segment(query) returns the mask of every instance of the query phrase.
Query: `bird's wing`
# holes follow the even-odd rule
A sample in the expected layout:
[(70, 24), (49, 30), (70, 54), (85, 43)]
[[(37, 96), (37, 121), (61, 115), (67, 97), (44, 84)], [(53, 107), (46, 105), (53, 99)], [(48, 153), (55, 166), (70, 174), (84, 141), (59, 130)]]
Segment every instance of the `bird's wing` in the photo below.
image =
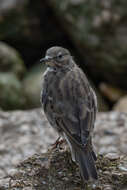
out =
[(89, 84), (87, 79), (84, 74), (79, 68), (76, 72), (70, 72), (64, 79), (61, 83), (61, 88), (63, 97), (60, 100), (56, 98), (57, 102), (55, 106), (54, 112), (56, 115), (56, 120), (57, 124), (61, 127), (65, 134), (78, 144), (81, 145), (85, 146), (87, 143), (93, 129), (96, 115), (97, 106), (96, 101), (96, 97), (92, 89)]

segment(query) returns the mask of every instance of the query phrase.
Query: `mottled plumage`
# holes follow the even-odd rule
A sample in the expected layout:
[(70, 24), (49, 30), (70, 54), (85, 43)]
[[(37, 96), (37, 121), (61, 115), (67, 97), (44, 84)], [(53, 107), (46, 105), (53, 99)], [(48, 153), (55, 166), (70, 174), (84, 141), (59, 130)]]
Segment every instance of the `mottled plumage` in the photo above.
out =
[(47, 50), (45, 58), (40, 60), (45, 63), (49, 66), (43, 76), (43, 89), (41, 99), (44, 111), (48, 120), (53, 128), (61, 135), (66, 139), (70, 147), (72, 155), (72, 159), (77, 162), (80, 168), (81, 174), (84, 180), (88, 180), (90, 178), (97, 179), (97, 174), (94, 162), (96, 160), (96, 156), (93, 150), (92, 143), (92, 133), (94, 126), (96, 115), (97, 107), (97, 103), (95, 94), (90, 85), (84, 73), (75, 63), (68, 50), (61, 47), (53, 47)]

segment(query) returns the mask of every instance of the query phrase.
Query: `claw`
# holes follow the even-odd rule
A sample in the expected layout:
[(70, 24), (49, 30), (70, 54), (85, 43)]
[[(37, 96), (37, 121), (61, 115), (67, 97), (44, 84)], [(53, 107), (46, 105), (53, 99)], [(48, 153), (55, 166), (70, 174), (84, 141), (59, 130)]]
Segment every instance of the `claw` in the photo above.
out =
[(57, 148), (59, 144), (60, 145), (66, 140), (62, 139), (60, 140), (61, 137), (57, 137), (59, 138), (54, 142), (56, 143), (51, 144), (52, 148), (53, 149)]

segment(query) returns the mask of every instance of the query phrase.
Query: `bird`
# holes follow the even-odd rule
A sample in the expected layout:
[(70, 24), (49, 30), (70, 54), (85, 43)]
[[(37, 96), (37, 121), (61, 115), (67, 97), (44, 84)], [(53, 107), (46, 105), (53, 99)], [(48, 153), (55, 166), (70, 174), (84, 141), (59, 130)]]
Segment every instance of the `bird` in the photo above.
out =
[(93, 131), (95, 123), (97, 110), (97, 100), (96, 95), (89, 82), (85, 74), (81, 68), (76, 64), (70, 52), (66, 49), (58, 46), (48, 48), (45, 54), (45, 57), (40, 59), (40, 62), (46, 64), (47, 68), (43, 75), (42, 85), (41, 100), (42, 106), (45, 114), (50, 124), (58, 133), (61, 136), (66, 140), (70, 148), (72, 160), (78, 164), (83, 181), (93, 180), (97, 180), (98, 178), (97, 170), (95, 164), (97, 157), (94, 151), (93, 146), (92, 139)]

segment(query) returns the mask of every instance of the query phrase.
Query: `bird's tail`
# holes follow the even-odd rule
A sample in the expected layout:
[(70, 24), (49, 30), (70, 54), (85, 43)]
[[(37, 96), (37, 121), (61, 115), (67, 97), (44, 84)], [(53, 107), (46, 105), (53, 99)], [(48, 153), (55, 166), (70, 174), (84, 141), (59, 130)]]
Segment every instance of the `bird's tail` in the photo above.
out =
[(75, 160), (78, 164), (80, 169), (81, 174), (84, 180), (88, 180), (92, 178), (93, 179), (97, 180), (97, 178), (98, 178), (96, 169), (95, 164), (96, 156), (93, 150), (91, 151), (86, 148), (85, 149), (77, 147), (79, 148), (76, 151), (74, 146), (74, 150), (73, 147), (72, 147), (74, 155), (75, 155)]

